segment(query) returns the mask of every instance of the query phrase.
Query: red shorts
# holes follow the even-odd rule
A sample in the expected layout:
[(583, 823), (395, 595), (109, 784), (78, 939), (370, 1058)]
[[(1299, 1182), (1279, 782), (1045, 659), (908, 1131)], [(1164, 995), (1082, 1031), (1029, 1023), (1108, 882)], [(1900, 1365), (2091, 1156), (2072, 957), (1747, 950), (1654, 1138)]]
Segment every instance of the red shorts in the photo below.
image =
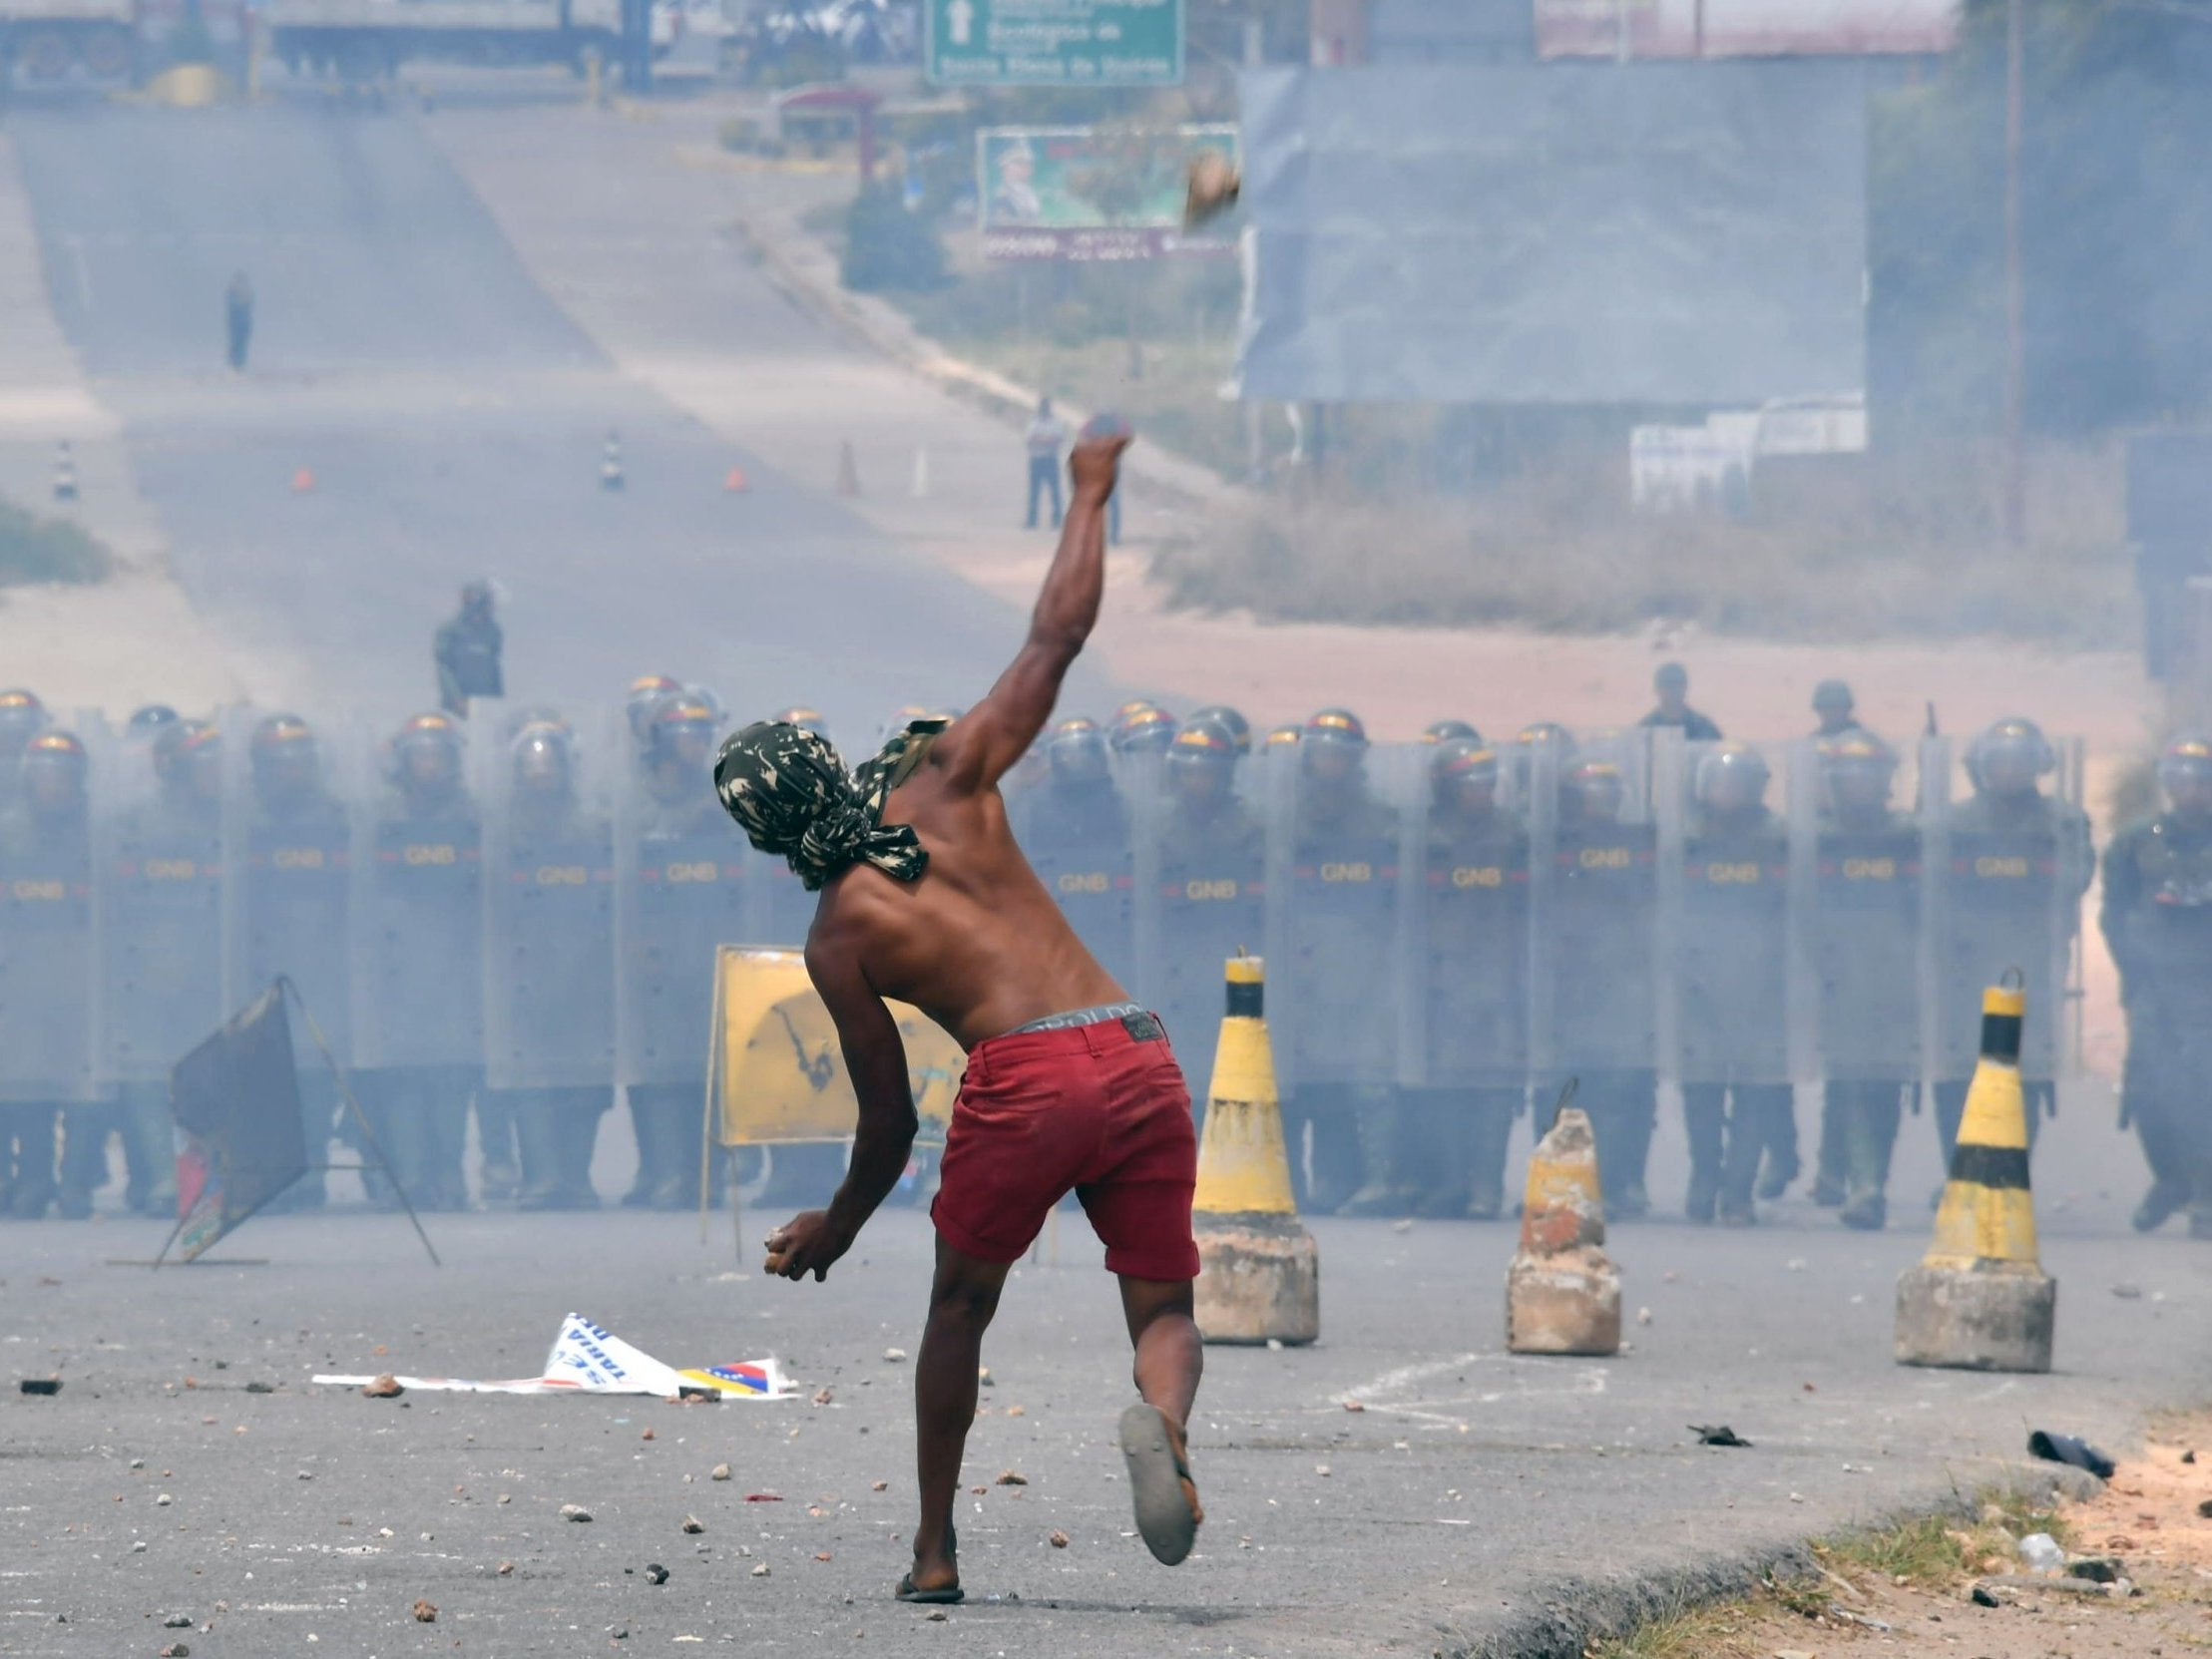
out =
[(1120, 1020), (1080, 1027), (1012, 1034), (985, 1040), (972, 1049), (950, 1125), (932, 1217), (942, 1238), (961, 1253), (987, 1262), (1012, 1263), (1027, 1251), (1061, 1197), (1074, 1189), (1106, 1248), (1106, 1267), (1116, 1274), (1161, 1281), (1194, 1280), (1200, 1264), (1190, 1225), (1197, 1147), (1187, 1084), (1164, 1036), (1138, 1041)]

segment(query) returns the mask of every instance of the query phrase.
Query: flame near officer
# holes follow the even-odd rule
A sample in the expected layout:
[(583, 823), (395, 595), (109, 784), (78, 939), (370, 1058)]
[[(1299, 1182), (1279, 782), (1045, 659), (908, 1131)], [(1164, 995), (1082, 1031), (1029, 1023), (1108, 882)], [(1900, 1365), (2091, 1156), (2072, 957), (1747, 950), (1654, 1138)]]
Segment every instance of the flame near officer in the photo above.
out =
[(1127, 433), (1096, 422), (1071, 455), (1073, 501), (1024, 645), (985, 698), (961, 718), (912, 720), (851, 775), (826, 740), (788, 724), (756, 722), (726, 740), (714, 770), (721, 802), (759, 850), (784, 857), (820, 902), (805, 950), (808, 973), (834, 1020), (861, 1108), (848, 1174), (827, 1209), (802, 1212), (767, 1236), (767, 1272), (824, 1279), (903, 1172), (917, 1126), (903, 1044), (886, 998), (919, 1006), (969, 1053), (933, 1212), (940, 1239), (916, 1381), (921, 1517), (899, 1599), (952, 1603), (962, 1598), (952, 1511), (978, 1391), (978, 1357), (1006, 1278), (1063, 1194), (1078, 1192), (1118, 1276), (1140, 1398), (1119, 1422), (1138, 1528), (1156, 1558), (1171, 1564), (1187, 1556), (1202, 1516), (1184, 1452), (1184, 1431), (1203, 1365), (1191, 1287), (1199, 1266), (1190, 1217), (1197, 1156), (1187, 1086), (1160, 1028), (1089, 954), (1015, 844), (999, 788), (1049, 720), (1064, 678), (1095, 626), (1103, 594), (1106, 515)]

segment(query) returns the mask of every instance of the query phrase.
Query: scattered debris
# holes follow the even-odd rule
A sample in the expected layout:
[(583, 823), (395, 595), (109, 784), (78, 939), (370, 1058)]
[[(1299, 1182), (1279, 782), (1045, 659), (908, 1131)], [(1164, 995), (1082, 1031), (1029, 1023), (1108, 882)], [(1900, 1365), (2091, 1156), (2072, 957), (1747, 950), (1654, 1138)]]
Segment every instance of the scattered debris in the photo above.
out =
[(20, 1380), (19, 1387), (22, 1394), (32, 1396), (57, 1396), (63, 1387), (60, 1378), (25, 1378)]
[(729, 1463), (723, 1462), (715, 1465), (710, 1471), (709, 1478), (714, 1481), (728, 1481), (731, 1477), (731, 1469)]
[(2076, 1556), (2066, 1560), (2064, 1570), (2067, 1576), (2104, 1584), (2117, 1583), (2124, 1575), (2123, 1563), (2117, 1558), (2110, 1556)]
[(1055, 1529), (1048, 1535), (1048, 1541), (1053, 1548), (1062, 1549), (1069, 1547), (1070, 1541), (1068, 1534), (1061, 1530)]
[(814, 1559), (820, 1563), (829, 1563), (832, 1559), (832, 1554), (827, 1551), (820, 1551), (815, 1554)]
[(778, 1493), (766, 1491), (746, 1493), (744, 1501), (750, 1503), (767, 1503), (784, 1501)]
[(989, 1367), (979, 1367), (978, 1378), (979, 1386), (985, 1388), (995, 1388), (995, 1380)]
[(877, 1492), (882, 1492), (888, 1489), (888, 1481), (879, 1479), (871, 1482), (871, 1490)]
[(889, 1363), (903, 1363), (908, 1357), (907, 1352), (901, 1348), (891, 1347), (884, 1350), (883, 1359)]
[(686, 1514), (680, 1524), (680, 1532), (693, 1535), (703, 1533), (705, 1527), (694, 1515)]
[(1357, 1414), (1364, 1413), (1366, 1409), (1364, 1403), (1355, 1399), (1348, 1399), (1342, 1402), (1344, 1412)]
[(155, 1500), (156, 1506), (171, 1506), (174, 1500), (170, 1493), (164, 1492), (158, 1494)]
[(657, 1434), (655, 1429), (649, 1426), (643, 1430), (641, 1438), (643, 1441), (650, 1442), (657, 1440)]
[(276, 1385), (260, 1380), (248, 1381), (244, 1386), (244, 1392), (248, 1394), (261, 1395), (269, 1395), (276, 1392)]
[(566, 1503), (560, 1506), (559, 1513), (561, 1517), (572, 1522), (582, 1523), (591, 1522), (594, 1518), (592, 1512), (583, 1505), (575, 1503)]
[(949, 1615), (941, 1608), (931, 1610), (925, 1616), (925, 1622), (948, 1622)]
[(1022, 1406), (1017, 1404), (1006, 1408), (1005, 1415), (1010, 1418), (1021, 1418), (1026, 1416), (1026, 1409)]
[(1991, 1590), (1983, 1584), (1977, 1583), (1971, 1593), (1972, 1602), (1978, 1606), (1993, 1608), (2001, 1605), (1999, 1598)]
[(1315, 1464), (1314, 1472), (1317, 1476), (1328, 1477), (1331, 1473), (1330, 1465), (1324, 1463)]
[(163, 1621), (163, 1627), (173, 1629), (190, 1629), (195, 1621), (190, 1615), (178, 1613), (166, 1616)]
[(501, 1560), (495, 1570), (497, 1576), (512, 1576), (516, 1569), (513, 1560)]
[(1652, 1322), (1652, 1314), (1649, 1306), (1638, 1306), (1635, 1315), (1635, 1323), (1640, 1326), (1649, 1326)]
[(418, 1598), (412, 1608), (414, 1620), (423, 1623), (436, 1623), (438, 1615), (438, 1608), (426, 1599)]
[(1025, 1486), (1029, 1483), (1026, 1475), (1012, 1468), (1007, 1468), (997, 1477), (996, 1484), (1003, 1486)]
[(2042, 1459), (2065, 1463), (2085, 1469), (2102, 1479), (2110, 1479), (2116, 1466), (2108, 1456), (2078, 1437), (2057, 1435), (2038, 1430), (2030, 1434), (2026, 1445), (2030, 1455)]
[(751, 1576), (758, 1577), (765, 1577), (770, 1576), (770, 1569), (767, 1563), (763, 1562), (754, 1565), (751, 1570)]
[(2065, 1552), (2047, 1532), (2036, 1532), (2021, 1537), (2015, 1547), (2020, 1559), (2033, 1573), (2057, 1572), (2065, 1563)]
[(2197, 1506), (2197, 1512), (2200, 1517), (2212, 1518), (2212, 1499), (2206, 1499), (2199, 1502)]
[(1702, 1446), (1728, 1448), (1751, 1448), (1753, 1444), (1740, 1437), (1727, 1425), (1709, 1426), (1689, 1425), (1689, 1431), (1698, 1437), (1698, 1444)]
[(664, 1565), (658, 1563), (649, 1563), (645, 1569), (645, 1577), (649, 1583), (656, 1586), (664, 1585), (670, 1575), (668, 1570)]
[(165, 1646), (158, 1650), (159, 1659), (188, 1659), (191, 1652), (189, 1644), (179, 1642)]
[(2179, 1460), (2184, 1464), (2194, 1464), (2197, 1460), (2197, 1453), (2193, 1448), (2184, 1452)]
[(2111, 1295), (2117, 1299), (2128, 1300), (2140, 1300), (2143, 1294), (2141, 1287), (2131, 1283), (2121, 1283), (2111, 1286)]
[(405, 1393), (404, 1387), (393, 1374), (385, 1373), (377, 1376), (361, 1387), (360, 1393), (369, 1398), (397, 1398)]
[(824, 1407), (832, 1404), (833, 1398), (831, 1390), (825, 1386), (817, 1391), (810, 1402), (817, 1407)]

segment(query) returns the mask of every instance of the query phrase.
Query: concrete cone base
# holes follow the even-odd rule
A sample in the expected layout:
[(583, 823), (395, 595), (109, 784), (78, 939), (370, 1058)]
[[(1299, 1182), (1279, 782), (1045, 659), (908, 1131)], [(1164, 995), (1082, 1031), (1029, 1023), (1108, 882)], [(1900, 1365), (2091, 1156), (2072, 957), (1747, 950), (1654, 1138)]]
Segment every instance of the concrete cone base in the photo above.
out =
[(2026, 1373), (2050, 1371), (2057, 1283), (2041, 1273), (1919, 1266), (1907, 1270), (1899, 1280), (1895, 1333), (1895, 1360), (1906, 1365)]
[(1194, 1288), (1195, 1320), (1204, 1342), (1220, 1344), (1258, 1344), (1274, 1340), (1290, 1346), (1314, 1342), (1319, 1335), (1318, 1256), (1315, 1241), (1295, 1216), (1198, 1214), (1193, 1223), (1202, 1265)]
[(1507, 1343), (1512, 1353), (1604, 1356), (1619, 1352), (1621, 1292), (1618, 1271), (1599, 1247), (1585, 1246), (1544, 1257), (1518, 1253), (1508, 1274)]

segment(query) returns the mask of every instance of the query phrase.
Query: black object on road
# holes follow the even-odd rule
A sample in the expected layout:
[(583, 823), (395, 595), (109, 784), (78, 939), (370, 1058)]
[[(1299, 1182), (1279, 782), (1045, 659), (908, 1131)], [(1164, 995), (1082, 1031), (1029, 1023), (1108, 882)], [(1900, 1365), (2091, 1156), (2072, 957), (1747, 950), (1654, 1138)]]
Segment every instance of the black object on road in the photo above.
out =
[(2117, 1465), (2107, 1455), (2077, 1437), (2053, 1434), (2043, 1431), (2033, 1431), (2028, 1438), (2027, 1449), (2033, 1457), (2069, 1464), (2087, 1470), (2101, 1479), (2110, 1479)]
[(20, 1390), (24, 1395), (35, 1396), (57, 1396), (63, 1387), (60, 1379), (40, 1379), (26, 1378), (19, 1381)]
[(1741, 1438), (1728, 1426), (1702, 1426), (1690, 1425), (1689, 1430), (1698, 1437), (1698, 1445), (1728, 1448), (1751, 1448), (1753, 1444)]

